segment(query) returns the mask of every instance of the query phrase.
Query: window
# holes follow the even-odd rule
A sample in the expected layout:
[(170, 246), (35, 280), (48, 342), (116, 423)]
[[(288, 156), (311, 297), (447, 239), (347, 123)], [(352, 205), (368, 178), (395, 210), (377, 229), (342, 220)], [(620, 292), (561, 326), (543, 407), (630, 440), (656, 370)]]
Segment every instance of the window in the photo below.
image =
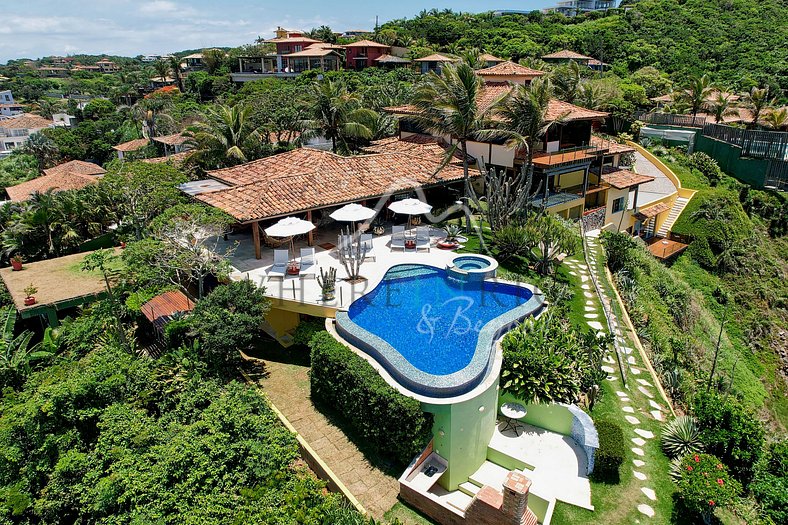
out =
[(625, 197), (619, 197), (621, 198), (614, 199), (612, 207), (612, 213), (617, 213), (624, 210), (625, 201)]

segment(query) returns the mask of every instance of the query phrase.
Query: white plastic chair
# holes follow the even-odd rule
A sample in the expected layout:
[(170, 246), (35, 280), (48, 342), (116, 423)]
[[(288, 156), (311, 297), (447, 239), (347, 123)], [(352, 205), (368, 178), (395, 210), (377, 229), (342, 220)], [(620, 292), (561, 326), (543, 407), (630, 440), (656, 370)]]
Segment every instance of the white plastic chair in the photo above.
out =
[(277, 277), (284, 279), (286, 275), (287, 267), (289, 263), (289, 250), (274, 250), (274, 262), (271, 268), (267, 272), (268, 278)]
[(299, 276), (302, 278), (309, 276), (316, 278), (318, 268), (315, 259), (315, 250), (312, 246), (307, 248), (301, 248), (300, 253), (301, 254)]
[(430, 234), (430, 230), (429, 226), (418, 226), (416, 233), (416, 249), (417, 251), (422, 248), (426, 248), (429, 253), (431, 246)]
[(364, 258), (371, 258), (372, 260), (376, 260), (376, 256), (374, 251), (373, 238), (372, 234), (362, 234), (360, 238), (360, 242), (362, 243), (362, 249), (364, 253)]
[(401, 225), (396, 225), (392, 227), (391, 248), (392, 250), (396, 249), (400, 249), (405, 250), (405, 226)]

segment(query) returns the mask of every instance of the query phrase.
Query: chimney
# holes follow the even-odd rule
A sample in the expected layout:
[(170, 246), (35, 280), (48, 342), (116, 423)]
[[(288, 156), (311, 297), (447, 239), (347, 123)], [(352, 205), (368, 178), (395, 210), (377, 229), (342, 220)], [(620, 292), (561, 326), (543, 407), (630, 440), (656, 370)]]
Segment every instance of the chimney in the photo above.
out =
[(532, 482), (523, 473), (516, 471), (511, 471), (508, 475), (503, 487), (503, 500), (501, 508), (501, 512), (507, 525), (521, 525), (527, 522), (527, 515), (531, 514), (527, 508), (529, 491)]

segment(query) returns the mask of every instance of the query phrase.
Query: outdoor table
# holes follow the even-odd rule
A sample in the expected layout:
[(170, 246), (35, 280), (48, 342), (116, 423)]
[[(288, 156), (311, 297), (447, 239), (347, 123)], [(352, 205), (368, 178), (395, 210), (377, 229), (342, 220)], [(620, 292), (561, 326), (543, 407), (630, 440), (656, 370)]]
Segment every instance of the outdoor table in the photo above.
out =
[(518, 420), (526, 416), (527, 412), (526, 408), (522, 404), (511, 402), (503, 404), (500, 408), (500, 412), (506, 421), (506, 424), (501, 431), (502, 433), (511, 428), (516, 434), (519, 429), (524, 427)]

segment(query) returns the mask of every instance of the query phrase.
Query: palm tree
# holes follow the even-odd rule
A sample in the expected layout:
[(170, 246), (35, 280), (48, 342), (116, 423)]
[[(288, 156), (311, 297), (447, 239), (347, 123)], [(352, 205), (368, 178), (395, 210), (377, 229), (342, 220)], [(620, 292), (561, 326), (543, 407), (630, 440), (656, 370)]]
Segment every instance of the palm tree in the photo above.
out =
[(377, 115), (374, 111), (363, 107), (359, 96), (350, 93), (342, 81), (325, 80), (314, 82), (310, 88), (308, 97), (311, 108), (311, 117), (303, 122), (303, 127), (310, 130), (314, 133), (322, 134), (325, 138), (331, 140), (333, 153), (337, 153), (339, 145), (344, 153), (352, 150), (351, 142), (355, 139), (370, 140), (373, 134), (369, 126), (370, 122), (374, 121)]
[(764, 116), (763, 121), (767, 126), (775, 130), (781, 130), (788, 127), (788, 107), (784, 107), (777, 109), (773, 109)]
[(599, 86), (587, 82), (583, 82), (580, 86), (577, 97), (577, 104), (587, 109), (596, 110), (600, 109), (605, 105), (604, 96), (602, 90)]
[(478, 48), (472, 48), (464, 51), (459, 55), (462, 60), (469, 65), (475, 70), (481, 69), (486, 66), (485, 62), (481, 58), (481, 53)]
[(2, 321), (2, 331), (0, 335), (0, 387), (7, 385), (17, 376), (28, 371), (32, 362), (53, 356), (53, 352), (42, 349), (40, 344), (30, 345), (33, 333), (27, 330), (16, 336), (14, 330), (17, 313), (14, 308), (5, 308), (0, 311), (0, 321)]
[(749, 108), (753, 110), (753, 117), (749, 127), (755, 127), (758, 123), (762, 111), (770, 106), (770, 103), (767, 88), (761, 88), (753, 87), (750, 92), (745, 98), (745, 102)]
[(34, 156), (37, 160), (39, 172), (43, 172), (44, 169), (55, 164), (60, 156), (60, 152), (55, 143), (42, 133), (38, 132), (32, 134), (21, 148), (21, 152), (27, 154)]
[(730, 94), (724, 93), (722, 91), (718, 91), (708, 103), (707, 106), (710, 112), (714, 116), (716, 124), (722, 122), (725, 116), (736, 114), (736, 110), (731, 107)]
[(169, 69), (172, 72), (178, 88), (182, 92), (184, 92), (183, 80), (181, 72), (180, 59), (174, 56), (170, 56), (167, 61)]
[[(461, 61), (458, 65), (450, 64), (444, 67), (441, 75), (430, 72), (416, 90), (413, 101), (418, 113), (416, 119), (423, 128), (439, 136), (449, 136), (457, 141), (447, 152), (443, 165), (448, 163), (459, 146), (462, 153), (465, 198), (469, 201), (472, 197), (472, 189), (470, 185), (467, 146), (468, 141), (475, 139), (480, 131), (488, 127), (489, 116), (497, 101), (485, 108), (479, 108), (479, 97), (484, 85), (483, 81), (467, 63)], [(470, 231), (470, 215), (466, 213), (466, 230)]]
[(709, 76), (705, 74), (699, 77), (697, 76), (692, 77), (682, 95), (690, 109), (693, 117), (705, 106), (707, 100), (715, 89)]
[(154, 94), (137, 102), (132, 108), (132, 115), (135, 121), (142, 121), (142, 134), (152, 141), (154, 137), (162, 135), (174, 130), (175, 121), (167, 112), (172, 106), (172, 100), (170, 96), (166, 95), (158, 95)]
[(170, 65), (167, 61), (163, 60), (158, 60), (153, 63), (153, 68), (158, 78), (164, 83), (166, 82), (167, 76), (170, 71)]
[(207, 121), (196, 123), (187, 132), (190, 136), (189, 142), (194, 146), (195, 150), (188, 160), (198, 163), (206, 168), (224, 167), (247, 162), (262, 157), (263, 141), (260, 131), (253, 127), (249, 119), (250, 107), (217, 105), (209, 110)]
[(551, 80), (556, 94), (560, 99), (570, 103), (573, 103), (577, 97), (581, 83), (581, 74), (580, 67), (576, 61), (571, 61), (566, 65), (560, 66), (554, 69), (551, 75)]

